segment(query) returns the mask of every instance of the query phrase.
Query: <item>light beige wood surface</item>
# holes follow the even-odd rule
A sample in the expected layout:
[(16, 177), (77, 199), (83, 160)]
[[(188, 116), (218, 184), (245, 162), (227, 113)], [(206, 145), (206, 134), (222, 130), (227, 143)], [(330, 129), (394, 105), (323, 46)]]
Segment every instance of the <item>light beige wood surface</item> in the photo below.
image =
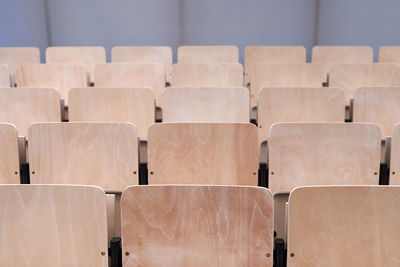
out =
[(400, 86), (400, 65), (394, 64), (375, 63), (373, 64), (334, 64), (329, 73), (329, 87), (342, 88), (345, 92), (347, 103), (352, 99), (356, 89), (362, 87), (377, 87)]
[(351, 123), (280, 123), (272, 126), (269, 141), (269, 187), (273, 193), (288, 192), (297, 186), (314, 185), (378, 185), (379, 177), (381, 142), (381, 135), (379, 126), (373, 124)]
[(17, 131), (14, 125), (7, 123), (0, 123), (0, 184), (19, 184), (20, 182), (19, 154), (18, 149), (18, 142)]
[(266, 87), (322, 87), (323, 83), (327, 81), (327, 71), (323, 65), (306, 63), (300, 64), (261, 64), (257, 63), (252, 65), (252, 79), (250, 88), (251, 98), (251, 106), (253, 107), (257, 105), (259, 90)]
[(393, 127), (392, 139), (391, 140), (390, 161), (390, 179), (389, 184), (392, 185), (400, 185), (400, 122)]
[(273, 244), (273, 200), (269, 189), (258, 187), (210, 186), (134, 186), (126, 189), (122, 196), (122, 232), (123, 262), (125, 267), (134, 266), (208, 266), (212, 267), (233, 266), (272, 266)]
[(258, 114), (259, 142), (267, 140), (272, 124), (280, 122), (344, 122), (345, 114), (345, 102), (344, 93), (341, 89), (321, 87), (322, 88), (264, 88), (259, 92), (258, 107)]
[(106, 52), (104, 47), (89, 46), (85, 47), (74, 47), (48, 47), (46, 50), (46, 63), (59, 63), (66, 64), (64, 63), (82, 64), (86, 66), (89, 73), (90, 78), (90, 82), (94, 83), (94, 70), (96, 65), (106, 63)]
[(21, 64), (40, 63), (40, 50), (36, 47), (0, 47), (0, 64), (4, 64), (8, 65), (11, 75), (15, 74), (17, 66)]
[(197, 87), (239, 87), (243, 86), (243, 68), (241, 64), (237, 63), (223, 63), (193, 64), (187, 64), (179, 63), (173, 65), (172, 74), (172, 86)]
[(166, 81), (169, 82), (171, 81), (172, 73), (172, 62), (173, 64), (172, 55), (172, 51), (171, 47), (165, 46), (117, 46), (112, 48), (111, 54), (112, 62), (115, 63), (157, 63), (164, 64), (165, 68), (166, 77)]
[(0, 88), (3, 88), (10, 87), (11, 83), (10, 82), (10, 74), (8, 66), (4, 64), (0, 64)]
[(139, 87), (151, 88), (154, 92), (157, 106), (162, 106), (162, 97), (165, 87), (165, 70), (163, 64), (116, 63), (109, 64), (101, 64), (96, 66), (95, 73), (95, 87), (119, 87), (132, 88)]
[(65, 99), (65, 104), (68, 105), (68, 93), (71, 88), (80, 87), (86, 87), (88, 84), (86, 67), (84, 65), (76, 64), (23, 64), (18, 67), (16, 71), (16, 81), (17, 87), (31, 87), (54, 88), (58, 90), (61, 96), (61, 99)]
[(56, 89), (42, 88), (0, 88), (0, 122), (8, 122), (14, 124), (18, 130), (19, 136), (28, 136), (28, 130), (31, 124), (39, 122), (61, 122), (60, 95)]
[(381, 46), (379, 50), (379, 62), (382, 63), (400, 63), (400, 46)]
[(148, 145), (148, 156), (149, 184), (206, 184), (229, 185), (258, 185), (258, 153), (257, 128), (252, 124), (244, 123), (164, 123), (162, 124), (154, 124), (149, 128)]
[(205, 88), (189, 87), (174, 87), (166, 89), (163, 98), (163, 122), (243, 122), (245, 123), (250, 121), (250, 109), (249, 111), (250, 101), (249, 92), (247, 88), (239, 87), (219, 88), (203, 87)]
[(75, 88), (70, 91), (69, 98), (69, 122), (129, 122), (134, 124), (138, 130), (138, 136), (142, 139), (147, 140), (148, 127), (155, 122), (155, 101), (153, 89), (148, 88), (106, 88), (100, 87), (94, 88)]
[(138, 184), (138, 150), (137, 131), (134, 125), (127, 123), (44, 123), (32, 125), (29, 130), (29, 151), (30, 175), (31, 183), (44, 184), (80, 184), (95, 185), (109, 191), (122, 191), (126, 186)]
[(205, 63), (239, 63), (239, 51), (238, 47), (234, 46), (226, 46), (180, 46), (177, 51), (178, 63), (186, 63), (190, 64)]
[(37, 267), (88, 266), (108, 266), (108, 255), (106, 215), (106, 203), (104, 191), (97, 187), (81, 186), (49, 185), (0, 185), (0, 226), (3, 232), (0, 237), (0, 241), (3, 246), (0, 256), (0, 265), (14, 267), (28, 266)]
[(398, 243), (400, 236), (400, 212), (400, 191), (400, 187), (358, 186), (333, 186), (331, 187), (313, 187), (299, 188), (292, 192), (289, 202), (288, 249), (288, 266), (324, 266), (328, 267), (339, 266), (373, 266), (377, 267), (384, 266), (392, 267), (399, 266), (400, 258), (400, 247)]
[(368, 122), (380, 125), (382, 132), (382, 139), (392, 135), (392, 130), (395, 124), (400, 122), (400, 87), (368, 87), (364, 88), (358, 88), (355, 93), (354, 97), (353, 114), (353, 122)]

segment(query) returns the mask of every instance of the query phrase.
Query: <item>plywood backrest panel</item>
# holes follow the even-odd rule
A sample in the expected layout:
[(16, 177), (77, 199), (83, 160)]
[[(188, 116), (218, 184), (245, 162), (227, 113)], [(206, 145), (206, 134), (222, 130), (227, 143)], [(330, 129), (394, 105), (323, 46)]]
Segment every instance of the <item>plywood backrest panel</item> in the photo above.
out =
[(10, 74), (8, 66), (4, 64), (0, 64), (0, 88), (5, 88), (10, 87), (11, 83), (10, 82)]
[(332, 187), (313, 187), (299, 188), (292, 192), (289, 202), (288, 249), (288, 266), (398, 266), (400, 261), (400, 247), (398, 243), (400, 236), (400, 212), (400, 187), (360, 186), (334, 186)]
[(0, 47), (0, 64), (4, 64), (8, 65), (11, 75), (15, 74), (17, 66), (21, 64), (36, 64), (40, 63), (40, 50), (36, 47)]
[(234, 46), (180, 46), (178, 49), (178, 63), (187, 63), (191, 64), (202, 63), (238, 63), (239, 59), (239, 51), (238, 47)]
[(273, 234), (273, 199), (269, 189), (258, 187), (196, 186), (136, 186), (127, 188), (122, 195), (122, 232), (123, 260), (124, 266), (189, 266), (272, 266)]
[(329, 87), (342, 88), (345, 92), (347, 103), (352, 99), (356, 89), (362, 87), (377, 87), (400, 86), (400, 65), (394, 64), (375, 63), (373, 64), (334, 64), (329, 73)]
[(86, 66), (88, 71), (90, 75), (90, 82), (94, 82), (94, 70), (96, 65), (106, 63), (106, 52), (104, 47), (98, 47), (92, 46), (90, 47), (48, 47), (46, 50), (46, 63), (64, 63), (82, 64)]
[(312, 62), (326, 65), (330, 68), (333, 64), (338, 63), (373, 63), (373, 51), (372, 47), (364, 46), (314, 46), (312, 50)]
[(389, 184), (392, 185), (400, 185), (400, 124), (396, 124), (393, 129), (392, 137), (391, 142), (391, 147), (390, 154), (391, 152), (390, 161), (390, 179)]
[(167, 88), (164, 94), (163, 118), (163, 122), (241, 122), (245, 123), (250, 121), (250, 99), (248, 89), (241, 87), (219, 88), (203, 87), (205, 88), (189, 87)]
[(20, 184), (20, 168), (19, 163), (18, 140), (16, 128), (13, 125), (6, 123), (0, 123), (0, 184)]
[(125, 123), (44, 123), (32, 125), (29, 130), (29, 157), (31, 176), (30, 174), (31, 183), (42, 184), (80, 184), (95, 185), (107, 190), (122, 191), (126, 186), (138, 184), (138, 150), (137, 131), (135, 125)]
[(345, 103), (344, 92), (340, 89), (321, 87), (323, 88), (265, 88), (260, 91), (258, 102), (258, 117), (259, 139), (260, 142), (267, 140), (272, 124), (280, 122), (344, 122), (345, 114)]
[(269, 141), (269, 187), (273, 193), (288, 192), (297, 186), (314, 185), (379, 185), (379, 177), (381, 142), (381, 135), (379, 125), (355, 123), (351, 124), (341, 123), (280, 123), (272, 126)]
[(61, 122), (60, 95), (56, 89), (42, 88), (2, 88), (0, 91), (0, 122), (8, 122), (14, 124), (18, 130), (18, 134), (21, 136), (28, 136), (28, 130), (31, 124), (39, 122)]
[(149, 128), (148, 145), (148, 156), (149, 184), (206, 184), (229, 185), (258, 185), (258, 178), (257, 174), (258, 166), (258, 154), (257, 129), (253, 124), (231, 123), (165, 123), (161, 124), (154, 124)]
[(59, 267), (64, 266), (108, 266), (106, 210), (106, 197), (104, 191), (97, 187), (53, 185), (0, 185), (0, 227), (4, 231), (0, 238), (0, 242), (7, 245), (3, 247), (0, 257), (0, 266), (6, 266)]
[(163, 64), (152, 64), (118, 63), (113, 63), (109, 64), (101, 64), (96, 66), (95, 75), (95, 87), (119, 87), (132, 88), (139, 87), (151, 88), (154, 92), (157, 106), (162, 106), (162, 97), (165, 87), (165, 69)]
[(379, 48), (379, 62), (382, 63), (400, 63), (400, 46), (384, 46)]
[(61, 99), (64, 99), (66, 106), (68, 103), (68, 93), (71, 88), (80, 87), (86, 87), (88, 83), (87, 76), (87, 71), (85, 65), (75, 64), (23, 64), (18, 67), (16, 71), (16, 83), (18, 87), (28, 87), (54, 88), (58, 90), (61, 96)]

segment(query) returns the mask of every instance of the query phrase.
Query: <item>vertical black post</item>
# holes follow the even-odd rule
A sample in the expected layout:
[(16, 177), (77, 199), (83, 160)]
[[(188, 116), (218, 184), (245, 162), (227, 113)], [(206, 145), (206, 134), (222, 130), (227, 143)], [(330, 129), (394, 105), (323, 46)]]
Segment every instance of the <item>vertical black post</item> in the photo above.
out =
[(30, 177), (29, 164), (25, 163), (20, 165), (20, 180), (21, 184), (30, 184)]
[(273, 267), (286, 267), (286, 255), (287, 253), (285, 249), (285, 243), (283, 239), (277, 238), (279, 239), (275, 239), (274, 261)]
[(115, 237), (111, 239), (110, 244), (109, 254), (111, 258), (111, 267), (122, 267), (122, 257), (121, 238), (119, 237)]
[(381, 162), (380, 166), (379, 181), (379, 185), (389, 185), (389, 169), (387, 164), (382, 164)]
[(148, 183), (148, 170), (147, 163), (140, 163), (139, 166), (139, 185), (147, 185)]
[(260, 163), (259, 165), (258, 180), (258, 184), (259, 186), (268, 188), (268, 165), (265, 163)]

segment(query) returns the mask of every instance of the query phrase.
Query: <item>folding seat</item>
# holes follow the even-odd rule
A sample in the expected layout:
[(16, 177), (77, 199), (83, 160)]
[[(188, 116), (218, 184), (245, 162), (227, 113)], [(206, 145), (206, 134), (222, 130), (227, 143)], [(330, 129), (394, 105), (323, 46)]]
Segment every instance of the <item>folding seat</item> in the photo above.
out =
[(46, 63), (60, 63), (64, 64), (68, 63), (75, 64), (82, 64), (86, 66), (89, 73), (90, 81), (92, 84), (94, 81), (94, 69), (97, 64), (102, 64), (106, 63), (106, 52), (104, 47), (89, 46), (87, 47), (48, 47), (46, 50)]
[(148, 127), (155, 122), (155, 103), (154, 92), (149, 88), (102, 88), (104, 87), (94, 88), (75, 88), (70, 91), (69, 96), (69, 122), (129, 122), (134, 124), (138, 130), (138, 136), (142, 139), (147, 140)]
[(20, 170), (19, 159), (18, 146), (17, 131), (14, 125), (7, 123), (0, 123), (0, 184), (20, 184)]
[(345, 110), (345, 104), (344, 93), (341, 89), (323, 87), (319, 88), (296, 88), (262, 88), (259, 94), (258, 105), (258, 113), (259, 143), (263, 142), (268, 138), (271, 126), (275, 123), (282, 122), (344, 122)]
[(379, 50), (379, 60), (377, 60), (381, 63), (400, 63), (400, 46), (381, 46)]
[(163, 122), (241, 122), (245, 123), (250, 121), (250, 99), (248, 89), (241, 87), (232, 87), (218, 88), (206, 87), (202, 88), (198, 87), (170, 87), (164, 92), (163, 101)]
[(268, 189), (260, 187), (220, 186), (190, 186), (178, 185), (176, 186), (134, 186), (126, 188), (122, 195), (122, 241), (123, 263), (125, 267), (136, 266), (267, 266), (272, 266), (273, 236), (273, 202), (271, 193)]
[(157, 63), (164, 64), (165, 67), (166, 81), (170, 83), (172, 74), (172, 62), (173, 64), (172, 55), (172, 51), (171, 47), (165, 46), (117, 46), (113, 47), (111, 53), (112, 63)]
[(0, 266), (60, 267), (65, 266), (108, 266), (107, 228), (106, 221), (106, 199), (104, 191), (97, 187), (89, 186), (43, 185), (0, 185), (0, 226), (3, 232), (0, 238), (2, 249), (0, 256)]
[(36, 47), (0, 47), (0, 64), (7, 64), (11, 75), (15, 75), (17, 66), (21, 64), (36, 64), (40, 63), (40, 50)]
[(333, 64), (342, 63), (373, 63), (373, 51), (372, 47), (366, 46), (314, 46), (312, 50), (312, 63), (315, 63), (327, 65), (328, 70)]
[(86, 87), (88, 84), (86, 67), (84, 65), (76, 64), (23, 64), (18, 67), (16, 71), (16, 81), (17, 87), (28, 87), (33, 88), (37, 87), (46, 88), (54, 88), (58, 90), (65, 105), (68, 105), (68, 93), (71, 88), (80, 87)]
[(177, 51), (178, 55), (178, 63), (194, 64), (203, 63), (239, 63), (239, 51), (238, 47), (234, 46), (226, 46), (180, 46)]
[(149, 184), (206, 184), (229, 185), (258, 185), (258, 152), (257, 129), (253, 124), (245, 123), (163, 123), (161, 124), (154, 124), (149, 128), (148, 141), (148, 166), (149, 174), (148, 178)]
[(400, 122), (393, 127), (393, 131), (391, 140), (390, 159), (390, 177), (389, 184), (392, 185), (400, 185)]
[(400, 247), (398, 243), (400, 239), (400, 211), (400, 187), (366, 186), (327, 186), (325, 187), (301, 187), (294, 190), (290, 196), (288, 208), (288, 233), (287, 266), (399, 266), (400, 258)]
[(10, 87), (11, 83), (10, 82), (10, 75), (8, 67), (4, 64), (0, 64), (0, 88), (3, 88)]

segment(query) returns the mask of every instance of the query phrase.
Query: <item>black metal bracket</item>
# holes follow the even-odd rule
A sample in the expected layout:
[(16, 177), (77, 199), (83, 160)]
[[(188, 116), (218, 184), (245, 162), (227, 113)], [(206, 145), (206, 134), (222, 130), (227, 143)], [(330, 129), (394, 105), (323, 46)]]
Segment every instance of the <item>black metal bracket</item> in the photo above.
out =
[(278, 238), (276, 239), (275, 240), (274, 259), (274, 263), (273, 266), (276, 267), (286, 267), (286, 260), (287, 252), (285, 248), (285, 243), (283, 239)]
[(21, 184), (30, 184), (30, 177), (29, 164), (27, 163), (23, 163), (25, 164), (21, 164), (20, 169), (20, 180)]
[(390, 172), (387, 164), (380, 164), (379, 181), (379, 185), (389, 185), (389, 174)]
[(140, 163), (139, 166), (139, 185), (147, 185), (148, 183), (148, 170), (147, 163)]
[(258, 179), (258, 184), (259, 186), (268, 188), (268, 165), (265, 163), (261, 163), (259, 164)]
[(111, 239), (110, 243), (109, 254), (111, 258), (111, 267), (122, 267), (122, 257), (121, 238), (119, 237), (115, 237)]
[(254, 125), (258, 126), (257, 120), (255, 119), (250, 119), (250, 123), (254, 124)]

